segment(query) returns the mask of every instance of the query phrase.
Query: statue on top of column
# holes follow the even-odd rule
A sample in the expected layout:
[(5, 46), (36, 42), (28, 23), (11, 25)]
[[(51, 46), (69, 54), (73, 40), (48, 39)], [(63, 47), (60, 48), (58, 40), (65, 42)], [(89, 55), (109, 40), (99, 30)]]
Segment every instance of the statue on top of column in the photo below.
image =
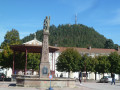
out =
[(46, 33), (46, 31), (49, 32), (50, 21), (50, 17), (49, 15), (49, 19), (47, 15), (46, 18), (44, 21), (43, 29)]

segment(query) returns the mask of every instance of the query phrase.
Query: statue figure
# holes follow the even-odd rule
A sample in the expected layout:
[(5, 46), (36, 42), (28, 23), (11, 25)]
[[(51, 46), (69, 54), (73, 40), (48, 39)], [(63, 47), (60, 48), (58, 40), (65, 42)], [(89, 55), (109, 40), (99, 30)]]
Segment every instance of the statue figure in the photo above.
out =
[(50, 21), (50, 15), (48, 20), (48, 16), (46, 16), (46, 19), (44, 21), (43, 30), (45, 31), (49, 31)]

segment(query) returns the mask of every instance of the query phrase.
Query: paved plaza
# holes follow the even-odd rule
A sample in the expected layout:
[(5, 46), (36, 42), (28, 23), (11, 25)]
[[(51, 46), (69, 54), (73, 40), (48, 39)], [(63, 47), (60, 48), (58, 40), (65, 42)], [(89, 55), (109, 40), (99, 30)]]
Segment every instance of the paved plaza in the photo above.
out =
[[(116, 85), (112, 85), (109, 83), (103, 83), (89, 82), (83, 82), (81, 86), (78, 81), (77, 83), (76, 81), (76, 87), (74, 88), (61, 88), (63, 87), (59, 88), (53, 88), (53, 90), (120, 90), (120, 83), (118, 82), (117, 81)], [(41, 87), (42, 88), (38, 87), (19, 87), (15, 86), (15, 82), (4, 82), (0, 81), (0, 90), (48, 90), (50, 89), (43, 88)]]

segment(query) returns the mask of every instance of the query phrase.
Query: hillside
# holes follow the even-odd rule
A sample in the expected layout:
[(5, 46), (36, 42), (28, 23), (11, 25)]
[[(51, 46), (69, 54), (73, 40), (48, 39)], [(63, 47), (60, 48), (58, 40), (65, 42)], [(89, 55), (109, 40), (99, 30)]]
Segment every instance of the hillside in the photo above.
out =
[[(50, 26), (50, 30), (49, 43), (50, 45), (55, 46), (55, 45), (63, 47), (81, 47), (85, 48), (89, 46), (92, 46), (94, 48), (104, 48), (105, 46), (106, 41), (107, 39), (102, 35), (95, 31), (94, 29), (81, 24), (75, 25), (70, 25), (66, 24), (68, 25), (59, 25), (58, 27), (54, 26), (55, 25)], [(34, 38), (34, 34), (30, 34), (30, 35), (23, 38), (22, 41), (22, 42), (26, 42), (33, 39)], [(37, 39), (41, 41), (42, 41), (42, 34), (43, 30), (38, 30), (36, 33)]]

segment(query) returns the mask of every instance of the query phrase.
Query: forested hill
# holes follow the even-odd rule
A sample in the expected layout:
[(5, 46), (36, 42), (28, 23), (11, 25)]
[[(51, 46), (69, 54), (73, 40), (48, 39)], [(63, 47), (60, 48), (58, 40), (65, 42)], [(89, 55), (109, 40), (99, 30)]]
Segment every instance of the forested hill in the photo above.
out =
[[(55, 25), (50, 26), (50, 30), (49, 43), (50, 45), (54, 46), (56, 45), (62, 47), (79, 47), (86, 48), (90, 46), (92, 46), (94, 48), (112, 48), (108, 46), (105, 45), (111, 44), (109, 45), (114, 44), (112, 40), (110, 39), (107, 40), (104, 36), (95, 31), (94, 29), (81, 24), (73, 25), (65, 24), (67, 25), (59, 25), (58, 27), (54, 26)], [(39, 30), (36, 32), (36, 36), (38, 40), (42, 41), (43, 35), (42, 36), (43, 30)], [(33, 39), (34, 38), (34, 34), (30, 34), (30, 35), (23, 38), (22, 41), (22, 42), (26, 42)], [(112, 45), (112, 47), (113, 49), (115, 45)]]

